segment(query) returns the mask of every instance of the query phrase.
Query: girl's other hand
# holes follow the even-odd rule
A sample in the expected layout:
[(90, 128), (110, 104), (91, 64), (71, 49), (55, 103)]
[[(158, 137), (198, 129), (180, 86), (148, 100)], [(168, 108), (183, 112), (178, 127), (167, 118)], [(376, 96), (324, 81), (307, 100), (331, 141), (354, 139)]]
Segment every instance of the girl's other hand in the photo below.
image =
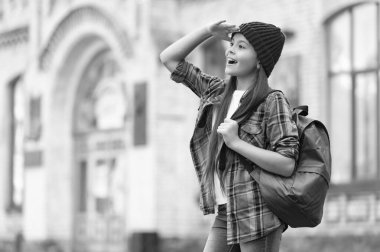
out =
[(233, 149), (234, 144), (240, 140), (239, 136), (238, 135), (238, 130), (239, 126), (237, 122), (231, 119), (226, 118), (223, 123), (221, 123), (217, 129), (217, 133), (221, 134), (225, 143), (229, 148)]
[(223, 40), (230, 41), (229, 33), (237, 32), (239, 29), (236, 25), (228, 24), (227, 25), (226, 20), (222, 20), (217, 22), (209, 25), (207, 27), (208, 32), (212, 34), (215, 37)]

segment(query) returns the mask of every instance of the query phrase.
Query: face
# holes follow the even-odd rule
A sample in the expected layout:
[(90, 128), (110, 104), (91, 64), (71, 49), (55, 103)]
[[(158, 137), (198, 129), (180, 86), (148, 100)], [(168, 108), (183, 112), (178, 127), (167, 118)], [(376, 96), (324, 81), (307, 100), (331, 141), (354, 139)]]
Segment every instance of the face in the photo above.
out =
[(257, 55), (253, 47), (243, 35), (238, 33), (233, 36), (230, 45), (225, 54), (226, 56), (226, 64), (225, 73), (233, 76), (242, 77), (253, 74), (256, 71), (258, 62)]

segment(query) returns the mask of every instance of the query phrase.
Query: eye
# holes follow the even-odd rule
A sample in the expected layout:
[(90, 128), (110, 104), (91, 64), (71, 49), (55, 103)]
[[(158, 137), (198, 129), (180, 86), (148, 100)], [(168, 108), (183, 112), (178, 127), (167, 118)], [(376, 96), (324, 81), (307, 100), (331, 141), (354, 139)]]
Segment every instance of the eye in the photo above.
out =
[(241, 49), (245, 49), (245, 46), (241, 44), (240, 43), (238, 47)]
[(231, 48), (233, 46), (233, 42), (230, 42), (229, 46), (230, 45)]

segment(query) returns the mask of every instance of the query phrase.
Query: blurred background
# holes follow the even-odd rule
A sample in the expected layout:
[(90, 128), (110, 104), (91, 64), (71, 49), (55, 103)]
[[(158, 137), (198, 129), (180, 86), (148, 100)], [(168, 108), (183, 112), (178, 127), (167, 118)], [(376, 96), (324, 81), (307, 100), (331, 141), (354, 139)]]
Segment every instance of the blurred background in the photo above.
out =
[[(331, 138), (333, 161), (332, 185), (326, 203), (322, 223), (316, 228), (289, 229), (284, 233), (281, 252), (380, 251), (380, 245), (380, 43), (380, 16), (379, 1), (337, 0), (239, 0), (0, 0), (0, 247), (0, 251), (101, 252), (201, 251), (214, 216), (203, 216), (198, 206), (198, 184), (189, 151), (189, 146), (199, 102), (193, 92), (170, 80), (168, 71), (160, 64), (158, 55), (168, 45), (185, 34), (201, 26), (222, 19), (234, 24), (252, 21), (269, 22), (281, 27), (287, 38), (283, 53), (269, 80), (272, 87), (284, 90), (292, 105), (309, 104), (310, 116), (327, 124)], [(208, 40), (187, 58), (206, 72), (224, 77), (226, 42)]]

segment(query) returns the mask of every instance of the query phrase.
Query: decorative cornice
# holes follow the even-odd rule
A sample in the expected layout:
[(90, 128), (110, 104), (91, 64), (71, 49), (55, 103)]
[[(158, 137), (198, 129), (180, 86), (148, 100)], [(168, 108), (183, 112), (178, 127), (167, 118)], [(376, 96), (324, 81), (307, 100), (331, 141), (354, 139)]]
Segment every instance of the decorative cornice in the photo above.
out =
[(91, 6), (87, 6), (76, 9), (71, 12), (59, 23), (54, 31), (50, 37), (40, 56), (39, 63), (40, 61), (40, 68), (43, 70), (48, 70), (53, 53), (54, 54), (60, 43), (69, 31), (82, 23), (95, 23), (107, 27), (107, 29), (113, 32), (117, 38), (121, 50), (126, 57), (128, 55), (130, 46), (128, 46), (129, 41), (125, 32), (120, 26), (101, 10), (95, 7)]
[(4, 32), (0, 33), (0, 50), (3, 48), (15, 46), (21, 44), (27, 43), (29, 40), (29, 27), (25, 26), (26, 27), (21, 27)]

